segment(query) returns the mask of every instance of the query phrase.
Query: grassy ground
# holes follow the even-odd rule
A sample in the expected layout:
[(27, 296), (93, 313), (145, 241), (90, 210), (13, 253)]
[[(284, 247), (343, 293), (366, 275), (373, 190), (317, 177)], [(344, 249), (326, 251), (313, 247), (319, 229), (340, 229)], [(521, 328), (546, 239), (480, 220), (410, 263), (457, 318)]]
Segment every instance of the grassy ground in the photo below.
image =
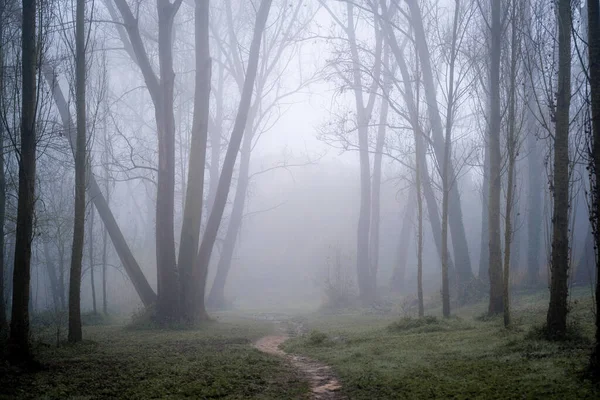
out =
[[(490, 399), (571, 399), (600, 398), (600, 391), (584, 378), (583, 374), (590, 351), (593, 332), (592, 303), (587, 290), (576, 291), (571, 302), (570, 320), (576, 337), (566, 343), (550, 343), (541, 339), (534, 328), (543, 324), (548, 302), (545, 292), (517, 296), (514, 300), (514, 327), (509, 330), (503, 328), (501, 319), (481, 320), (486, 304), (481, 304), (460, 310), (449, 320), (433, 317), (423, 319), (357, 314), (332, 316), (314, 315), (307, 316), (303, 324), (313, 331), (284, 345), (287, 351), (309, 356), (333, 366), (340, 377), (344, 392), (352, 399), (373, 399), (398, 398), (419, 399), (442, 398), (467, 399), (479, 398)], [(440, 315), (439, 309), (432, 309), (429, 315)]]
[[(118, 326), (102, 326), (86, 327), (83, 332), (87, 342), (74, 346), (37, 345), (37, 358), (43, 365), (43, 370), (33, 373), (26, 373), (0, 365), (0, 399), (31, 398), (55, 399), (62, 398), (96, 399), (111, 398), (143, 399), (160, 398), (286, 399), (302, 397), (308, 390), (307, 386), (291, 368), (275, 357), (262, 354), (250, 346), (253, 340), (268, 333), (271, 326), (267, 324), (237, 319), (228, 319), (197, 330), (163, 331), (133, 330)], [(45, 342), (53, 343), (49, 336)]]

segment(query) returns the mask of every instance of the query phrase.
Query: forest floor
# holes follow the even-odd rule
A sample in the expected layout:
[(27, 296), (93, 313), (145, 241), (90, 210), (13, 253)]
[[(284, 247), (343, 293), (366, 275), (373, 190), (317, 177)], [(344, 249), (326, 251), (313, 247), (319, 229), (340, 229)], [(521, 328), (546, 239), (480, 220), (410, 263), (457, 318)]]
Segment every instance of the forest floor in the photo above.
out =
[(150, 330), (121, 325), (84, 327), (85, 343), (57, 347), (51, 330), (36, 333), (35, 354), (42, 367), (39, 371), (25, 372), (0, 363), (0, 399), (67, 398), (90, 399), (120, 398), (135, 399), (167, 398), (280, 399), (312, 398), (393, 399), (432, 399), (436, 398), (475, 399), (541, 398), (545, 399), (600, 398), (600, 389), (584, 377), (594, 331), (590, 288), (573, 290), (569, 320), (571, 335), (569, 341), (554, 343), (543, 340), (538, 329), (544, 322), (548, 300), (547, 291), (515, 295), (512, 300), (513, 326), (505, 330), (501, 318), (484, 318), (485, 302), (456, 310), (455, 316), (447, 320), (440, 318), (441, 311), (434, 300), (426, 304), (426, 318), (413, 318), (411, 310), (350, 310), (335, 314), (316, 312), (297, 315), (268, 313), (232, 312), (218, 314), (216, 321), (194, 330)]
[(584, 377), (594, 333), (592, 299), (588, 288), (574, 290), (570, 300), (571, 310), (569, 315), (570, 337), (566, 342), (552, 343), (542, 339), (539, 328), (545, 320), (548, 301), (547, 290), (531, 294), (518, 294), (512, 299), (513, 323), (510, 329), (504, 329), (502, 317), (488, 318), (484, 317), (487, 304), (483, 302), (473, 306), (460, 309), (449, 319), (440, 318), (441, 310), (434, 306), (426, 309), (426, 318), (403, 317), (351, 312), (334, 315), (313, 314), (304, 316), (302, 323), (308, 334), (291, 339), (283, 345), (284, 351), (309, 357), (331, 366), (339, 377), (343, 394), (353, 399), (476, 399), (588, 399), (600, 399), (600, 389)]
[(220, 321), (210, 323), (201, 329), (187, 330), (142, 330), (119, 326), (90, 326), (84, 328), (85, 342), (77, 345), (63, 344), (58, 349), (49, 336), (44, 343), (36, 342), (35, 355), (43, 367), (35, 372), (25, 372), (0, 364), (0, 399), (63, 399), (67, 398), (88, 399), (152, 399), (161, 398), (283, 399), (304, 398), (309, 389), (306, 379), (282, 358), (263, 353), (252, 347), (252, 343), (262, 337), (272, 333), (272, 324), (245, 319), (221, 317)]

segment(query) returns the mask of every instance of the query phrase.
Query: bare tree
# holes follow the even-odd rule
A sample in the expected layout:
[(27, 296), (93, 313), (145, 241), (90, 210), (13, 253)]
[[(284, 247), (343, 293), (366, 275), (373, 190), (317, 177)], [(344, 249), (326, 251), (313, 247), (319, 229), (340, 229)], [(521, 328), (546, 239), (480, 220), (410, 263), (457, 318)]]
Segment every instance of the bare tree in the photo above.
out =
[(196, 73), (196, 80), (194, 98), (194, 114), (193, 118), (191, 152), (189, 163), (188, 181), (179, 255), (179, 267), (180, 271), (183, 314), (188, 321), (193, 321), (197, 318), (201, 320), (206, 318), (204, 309), (198, 309), (194, 292), (198, 290), (199, 283), (192, 280), (195, 259), (197, 255), (200, 236), (204, 183), (204, 168), (206, 160), (211, 80), (211, 61), (209, 49), (209, 0), (204, 1), (196, 1), (195, 14), (195, 41), (196, 53), (195, 57)]
[(553, 181), (552, 185), (553, 199), (551, 271), (550, 302), (547, 317), (547, 333), (549, 338), (562, 338), (566, 334), (568, 285), (567, 281), (569, 264), (569, 139), (571, 88), (571, 46), (572, 12), (570, 0), (558, 0), (558, 6), (556, 12), (558, 36), (559, 65), (556, 97), (554, 147)]
[(75, 35), (76, 47), (75, 61), (76, 67), (76, 127), (77, 131), (75, 153), (75, 198), (73, 240), (69, 285), (69, 324), (68, 339), (71, 343), (82, 341), (81, 312), (81, 279), (84, 237), (85, 215), (86, 168), (86, 111), (85, 88), (86, 84), (85, 29), (85, 0), (77, 0), (76, 7), (76, 31)]
[(227, 200), (236, 159), (240, 148), (250, 109), (260, 53), (261, 40), (265, 28), (271, 5), (272, 0), (262, 0), (257, 15), (244, 84), (235, 122), (225, 157), (213, 205), (207, 221), (205, 230), (191, 275), (191, 279), (195, 287), (192, 303), (195, 308), (194, 320), (201, 320), (207, 317), (205, 309), (205, 292), (209, 263)]
[(600, 173), (600, 3), (596, 0), (587, 0), (589, 76), (591, 108), (591, 120), (592, 128), (591, 139), (592, 143), (590, 165), (591, 194), (592, 198), (591, 205), (591, 219), (595, 246), (596, 276), (595, 299), (595, 323), (596, 327), (595, 344), (590, 360), (590, 370), (596, 379), (600, 379), (600, 254), (600, 181), (598, 177)]
[(489, 101), (490, 113), (488, 130), (490, 158), (489, 218), (489, 265), (490, 293), (488, 314), (498, 314), (503, 312), (503, 289), (502, 266), (501, 231), (500, 223), (501, 171), (501, 149), (500, 145), (501, 123), (500, 82), (500, 69), (502, 32), (501, 19), (502, 8), (500, 0), (491, 0), (490, 48)]
[(16, 361), (22, 361), (30, 358), (29, 333), (29, 304), (31, 264), (31, 256), (35, 202), (36, 152), (37, 143), (36, 138), (36, 107), (37, 103), (36, 74), (38, 55), (38, 41), (36, 29), (37, 9), (37, 0), (22, 0), (22, 52), (21, 63), (22, 67), (21, 126), (21, 137), (19, 167), (19, 187), (14, 267), (13, 278), (13, 294), (9, 344), (10, 358)]

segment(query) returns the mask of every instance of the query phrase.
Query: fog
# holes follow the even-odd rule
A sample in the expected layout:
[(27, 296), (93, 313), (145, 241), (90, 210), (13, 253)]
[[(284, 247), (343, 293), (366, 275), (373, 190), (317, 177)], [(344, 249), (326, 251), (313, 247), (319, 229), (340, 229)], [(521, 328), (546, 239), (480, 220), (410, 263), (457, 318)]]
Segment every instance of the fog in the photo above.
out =
[[(477, 284), (485, 294), (490, 290), (490, 245), (504, 258), (509, 237), (510, 289), (548, 284), (553, 225), (555, 96), (558, 68), (554, 27), (548, 36), (541, 29), (555, 15), (540, 1), (521, 6), (507, 2), (501, 44), (489, 40), (490, 5), (469, 1), (410, 2), (272, 1), (259, 46), (256, 77), (248, 77), (253, 35), (258, 27), (260, 1), (212, 1), (207, 18), (199, 23), (194, 17), (195, 2), (187, 0), (175, 5), (171, 29), (161, 1), (125, 2), (96, 1), (86, 6), (87, 160), (126, 244), (160, 302), (162, 290), (158, 243), (180, 255), (182, 225), (186, 219), (186, 197), (194, 176), (205, 174), (196, 204), (203, 216), (190, 222), (201, 227), (196, 242), (204, 244), (210, 216), (218, 223), (203, 282), (209, 310), (321, 309), (331, 303), (332, 290), (344, 291), (345, 307), (366, 307), (418, 296), (418, 265), (422, 265), (422, 285), (426, 298), (439, 298), (447, 268), (453, 304), (461, 304), (464, 287)], [(67, 116), (75, 121), (74, 5), (56, 0), (43, 7), (41, 51), (39, 72), (37, 184), (32, 249), (31, 307), (34, 313), (65, 307), (71, 260), (75, 175)], [(593, 280), (592, 236), (589, 224), (586, 126), (589, 121), (585, 74), (586, 63), (573, 56), (569, 150), (569, 285), (589, 285)], [(145, 306), (131, 280), (131, 271), (113, 245), (114, 232), (105, 233), (106, 212), (99, 214), (88, 186), (81, 294), (81, 309), (86, 313), (106, 302), (109, 312), (127, 316)], [(5, 76), (3, 111), (6, 181), (5, 305), (10, 303), (18, 176), (17, 135), (19, 42), (6, 33), (3, 37)], [(207, 29), (211, 87), (205, 131), (194, 124), (203, 104), (194, 89), (202, 83), (195, 56), (201, 51), (195, 29)], [(198, 155), (191, 138), (204, 132), (205, 171), (190, 170), (190, 157)], [(584, 8), (574, 8), (574, 30), (582, 35), (573, 39), (573, 55), (587, 33)], [(222, 296), (208, 299), (219, 267), (230, 257)], [(418, 251), (417, 172), (422, 216), (422, 258)], [(245, 111), (240, 101), (246, 79), (254, 80), (251, 100)], [(228, 148), (237, 155), (229, 185), (225, 176)], [(184, 282), (184, 268), (178, 260), (164, 270)], [(8, 24), (18, 28), (19, 7), (5, 8)], [(498, 82), (494, 83), (489, 58), (500, 53)], [(487, 220), (495, 214), (499, 229), (490, 240)], [(243, 134), (235, 150), (235, 125), (242, 122)], [(173, 218), (157, 210), (163, 196)], [(495, 168), (491, 163), (494, 140), (500, 146)], [(67, 109), (57, 102), (56, 89), (66, 97)], [(218, 180), (223, 180), (225, 197), (218, 201)], [(222, 217), (212, 208), (224, 199)], [(172, 231), (174, 243), (160, 242), (168, 232)], [(496, 199), (496, 211), (488, 212), (489, 199)], [(161, 153), (161, 139), (174, 146)], [(173, 166), (158, 164), (172, 155)], [(165, 112), (167, 126), (156, 119)]]

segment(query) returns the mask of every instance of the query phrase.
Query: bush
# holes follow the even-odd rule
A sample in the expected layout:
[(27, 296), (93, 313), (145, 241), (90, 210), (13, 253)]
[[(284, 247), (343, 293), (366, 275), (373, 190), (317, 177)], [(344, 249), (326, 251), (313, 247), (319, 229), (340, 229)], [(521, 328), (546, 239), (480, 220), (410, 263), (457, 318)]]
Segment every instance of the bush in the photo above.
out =
[(307, 340), (309, 345), (317, 346), (325, 343), (327, 339), (328, 338), (326, 334), (320, 331), (316, 330), (312, 330), (308, 336)]

